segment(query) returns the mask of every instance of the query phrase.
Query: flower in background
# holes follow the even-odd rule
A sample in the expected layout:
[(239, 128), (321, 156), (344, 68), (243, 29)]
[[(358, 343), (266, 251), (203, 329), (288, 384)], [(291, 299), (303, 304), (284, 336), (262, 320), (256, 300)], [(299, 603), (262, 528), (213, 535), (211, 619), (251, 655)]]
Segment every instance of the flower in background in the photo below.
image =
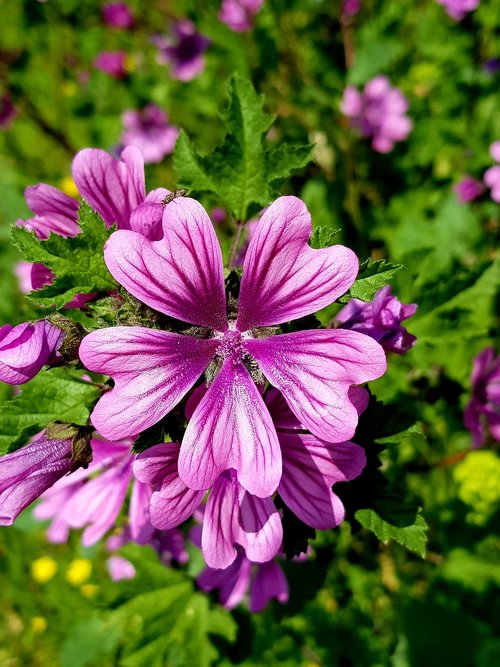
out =
[(121, 136), (121, 143), (125, 146), (133, 145), (141, 151), (145, 163), (156, 163), (161, 161), (165, 155), (172, 153), (179, 133), (178, 128), (168, 124), (168, 115), (155, 104), (149, 104), (141, 111), (125, 111), (122, 116), (122, 121), (125, 129)]
[(500, 141), (495, 141), (490, 147), (490, 156), (498, 163), (485, 171), (483, 178), (485, 185), (491, 189), (490, 196), (492, 200), (500, 203), (500, 163)]
[(223, 0), (219, 14), (219, 20), (226, 24), (233, 32), (243, 32), (251, 30), (253, 23), (253, 19), (262, 7), (264, 0)]
[(489, 74), (493, 75), (500, 71), (500, 58), (496, 57), (498, 58), (491, 58), (485, 61), (483, 67), (484, 71), (485, 71)]
[(466, 14), (474, 10), (478, 7), (480, 0), (437, 0), (438, 4), (443, 6), (450, 17), (456, 21), (460, 21), (464, 19)]
[(453, 470), (453, 476), (458, 488), (458, 496), (462, 502), (469, 506), (470, 510), (466, 517), (468, 522), (480, 526), (484, 526), (493, 518), (500, 508), (500, 459), (494, 451), (490, 450), (470, 451), (465, 459), (458, 464)]
[(416, 337), (410, 334), (405, 328), (401, 326), (401, 322), (412, 316), (417, 310), (417, 304), (402, 304), (391, 292), (391, 287), (387, 285), (377, 291), (371, 302), (366, 302), (353, 298), (335, 317), (341, 328), (354, 330), (367, 335), (378, 341), (386, 351), (404, 354), (415, 344)]
[(125, 67), (127, 55), (124, 51), (118, 51), (114, 52), (108, 51), (103, 51), (98, 55), (94, 61), (94, 66), (95, 68), (104, 72), (115, 79), (121, 79), (125, 77), (126, 73), (126, 67)]
[(484, 187), (482, 182), (468, 175), (466, 175), (457, 183), (453, 187), (453, 191), (456, 195), (459, 202), (463, 204), (474, 200), (481, 196), (484, 191)]
[(153, 43), (158, 47), (158, 63), (170, 65), (172, 77), (184, 82), (191, 81), (203, 71), (205, 64), (203, 55), (210, 43), (209, 39), (198, 33), (193, 23), (188, 20), (183, 20), (173, 24), (171, 36), (158, 35), (152, 38)]
[(500, 356), (495, 354), (495, 350), (491, 346), (483, 350), (474, 358), (471, 379), (472, 397), (464, 411), (464, 425), (471, 431), (473, 447), (477, 448), (483, 446), (490, 434), (495, 441), (500, 441)]
[(391, 86), (387, 76), (377, 76), (366, 84), (362, 93), (350, 85), (345, 89), (341, 106), (341, 112), (350, 119), (350, 125), (359, 131), (362, 137), (371, 137), (373, 149), (381, 153), (386, 153), (392, 150), (395, 142), (405, 140), (413, 127), (411, 119), (405, 115), (408, 109), (408, 102), (399, 89)]
[(342, 10), (342, 14), (347, 17), (352, 17), (358, 14), (361, 9), (361, 4), (362, 6), (361, 0), (343, 0)]
[(17, 110), (13, 104), (9, 92), (0, 97), (0, 129), (8, 129), (14, 119), (17, 115)]
[(30, 444), (2, 457), (0, 461), (0, 526), (11, 525), (21, 512), (57, 481), (69, 473), (75, 467), (72, 458), (72, 439), (61, 439), (49, 440), (47, 434), (43, 433)]
[(40, 371), (43, 366), (55, 363), (61, 358), (57, 351), (64, 339), (64, 332), (44, 319), (33, 323), (26, 322), (13, 327), (9, 323), (0, 327), (0, 381), (10, 384), (17, 385), (23, 384), (29, 381)]
[(134, 23), (134, 19), (131, 11), (127, 4), (123, 2), (112, 2), (104, 5), (102, 9), (103, 20), (108, 26), (123, 29), (128, 29), (132, 27)]

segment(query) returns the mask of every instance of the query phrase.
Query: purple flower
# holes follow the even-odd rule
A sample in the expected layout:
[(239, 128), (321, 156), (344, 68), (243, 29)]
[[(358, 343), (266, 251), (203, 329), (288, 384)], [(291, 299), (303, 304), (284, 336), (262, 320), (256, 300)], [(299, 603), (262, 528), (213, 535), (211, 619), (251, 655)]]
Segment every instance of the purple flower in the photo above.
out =
[(134, 23), (134, 19), (131, 11), (127, 4), (123, 2), (112, 2), (104, 5), (102, 9), (102, 13), (104, 21), (108, 26), (123, 29), (128, 29), (132, 27)]
[(0, 458), (0, 526), (11, 525), (21, 512), (59, 479), (70, 472), (73, 465), (72, 460), (72, 443), (70, 439), (60, 440), (49, 440), (45, 432), (29, 445)]
[[(307, 433), (304, 427), (291, 412), (282, 395), (276, 389), (270, 389), (265, 396), (265, 401), (276, 427), (283, 460), (283, 470), (278, 491), (285, 504), (305, 523), (317, 529), (332, 529), (344, 519), (344, 507), (332, 490), (333, 483), (351, 480), (359, 475), (365, 465), (365, 455), (361, 448), (350, 442), (333, 444), (322, 441)], [(280, 516), (271, 497), (261, 498), (249, 494), (238, 482), (235, 470), (227, 470), (216, 480), (206, 503), (201, 538), (202, 553), (209, 567), (226, 569), (235, 559), (240, 548), (252, 562), (267, 562), (279, 552), (283, 534)], [(134, 464), (134, 474), (139, 480), (153, 487), (150, 508), (151, 523), (157, 528), (169, 530), (179, 525), (195, 513), (203, 499), (204, 492), (189, 489), (178, 476), (179, 444), (165, 443), (150, 448), (138, 456)], [(367, 391), (352, 387), (350, 391), (350, 399), (360, 414), (367, 406)], [(192, 395), (186, 407), (186, 415), (191, 418), (207, 390), (200, 386)]]
[(59, 357), (57, 351), (64, 337), (64, 333), (44, 319), (33, 323), (23, 323), (13, 327), (7, 323), (0, 328), (0, 381), (10, 384), (17, 385), (24, 384), (33, 378), (41, 369), (44, 365), (56, 362)]
[(386, 351), (404, 354), (415, 344), (416, 338), (401, 326), (401, 322), (415, 314), (417, 308), (417, 304), (403, 304), (391, 294), (391, 287), (387, 285), (376, 292), (372, 302), (364, 302), (358, 299), (351, 299), (347, 305), (337, 314), (335, 319), (339, 322), (342, 328), (361, 332), (379, 342)]
[(109, 557), (106, 563), (106, 567), (110, 576), (113, 581), (118, 581), (126, 579), (133, 579), (136, 575), (136, 570), (132, 563), (123, 557), (114, 555)]
[(442, 5), (450, 17), (456, 21), (460, 21), (465, 18), (466, 14), (474, 10), (478, 7), (480, 0), (437, 0), (438, 4)]
[(27, 187), (24, 192), (26, 202), (35, 215), (27, 220), (17, 220), (16, 224), (34, 232), (41, 239), (47, 239), (51, 232), (65, 237), (73, 236), (79, 233), (80, 229), (77, 223), (78, 202), (53, 186), (42, 183), (34, 186)]
[(481, 196), (484, 191), (484, 187), (482, 182), (468, 175), (466, 175), (457, 183), (453, 186), (453, 190), (457, 197), (460, 203), (464, 204), (474, 200)]
[(251, 494), (264, 498), (276, 491), (282, 472), (281, 454), (274, 424), (251, 375), (258, 363), (261, 372), (282, 393), (295, 415), (314, 435), (329, 442), (347, 441), (354, 433), (358, 414), (348, 395), (349, 387), (381, 376), (387, 366), (382, 348), (373, 339), (353, 331), (314, 330), (275, 335), (275, 325), (308, 315), (330, 304), (353, 283), (359, 265), (353, 252), (341, 245), (314, 251), (307, 242), (311, 232), (311, 218), (303, 202), (294, 197), (281, 197), (266, 210), (253, 234), (245, 258), (240, 289), (237, 318), (228, 321), (221, 250), (214, 229), (203, 207), (191, 198), (176, 198), (165, 207), (163, 220), (164, 238), (154, 243), (134, 231), (114, 231), (105, 247), (105, 261), (113, 277), (139, 300), (162, 313), (196, 326), (200, 334), (192, 336), (134, 326), (99, 329), (83, 339), (79, 355), (87, 368), (114, 377), (115, 387), (100, 399), (91, 416), (96, 429), (113, 440), (141, 432), (159, 421), (186, 395), (213, 359), (218, 372), (188, 424), (179, 455), (179, 476), (193, 490), (207, 490), (226, 469), (236, 469), (238, 482)]
[(220, 21), (224, 22), (233, 32), (244, 32), (252, 29), (253, 19), (262, 7), (264, 0), (223, 0), (220, 11), (218, 16)]
[(0, 129), (4, 130), (9, 128), (12, 122), (17, 115), (17, 110), (13, 104), (11, 99), (10, 94), (7, 93), (0, 97)]
[(137, 147), (143, 155), (145, 163), (156, 163), (161, 161), (165, 155), (172, 153), (179, 133), (179, 129), (169, 124), (167, 114), (155, 104), (149, 104), (141, 111), (127, 111), (121, 116), (125, 129), (121, 137), (121, 143), (126, 146), (131, 145)]
[[(492, 200), (500, 203), (500, 165), (496, 164), (485, 171), (483, 178), (485, 185), (491, 189), (490, 196)], [(500, 141), (495, 141), (490, 147), (490, 155), (496, 162), (500, 162)]]
[[(90, 546), (100, 540), (107, 532), (113, 528), (122, 509), (130, 484), (133, 480), (132, 467), (134, 457), (130, 450), (130, 442), (106, 442), (94, 438), (92, 441), (93, 461), (86, 470), (81, 470), (55, 484), (43, 497), (41, 502), (35, 509), (35, 516), (42, 520), (53, 520), (48, 532), (49, 540), (53, 542), (66, 542), (70, 528), (77, 529), (85, 528), (82, 539), (84, 546)], [(147, 543), (155, 531), (149, 520), (150, 489), (135, 479), (132, 488), (128, 513), (131, 539), (139, 543)]]
[(273, 560), (263, 563), (253, 563), (240, 551), (236, 559), (228, 568), (222, 569), (207, 568), (198, 576), (197, 583), (200, 589), (207, 592), (219, 589), (219, 603), (228, 609), (232, 609), (239, 605), (248, 589), (250, 593), (250, 610), (253, 614), (264, 610), (272, 598), (283, 604), (287, 602), (289, 595), (288, 582), (279, 564)]
[(95, 68), (102, 71), (115, 79), (120, 79), (124, 78), (126, 74), (125, 63), (127, 54), (123, 51), (118, 51), (114, 52), (110, 51), (103, 51), (95, 58), (94, 63)]
[(395, 142), (405, 140), (413, 127), (412, 120), (405, 115), (408, 109), (408, 103), (406, 99), (398, 89), (391, 86), (387, 76), (377, 76), (366, 84), (362, 93), (352, 86), (348, 86), (345, 90), (341, 106), (341, 112), (350, 119), (350, 125), (359, 131), (362, 137), (372, 137), (372, 148), (378, 152), (385, 153), (392, 151)]
[(488, 347), (476, 356), (473, 362), (473, 371), (471, 376), (472, 396), (464, 411), (464, 424), (470, 431), (472, 435), (473, 447), (478, 448), (485, 444), (489, 432), (493, 439), (500, 442), (500, 356), (496, 356), (493, 347)]
[(355, 16), (361, 9), (361, 0), (343, 0), (342, 11), (343, 15), (349, 17)]
[(487, 60), (486, 60), (483, 66), (483, 69), (489, 74), (495, 75), (499, 70), (500, 72), (500, 58), (491, 58)]
[(500, 141), (497, 141), (492, 144), (491, 145), (489, 151), (491, 156), (497, 163), (500, 162)]
[(195, 25), (188, 20), (183, 20), (173, 24), (171, 37), (161, 35), (153, 37), (153, 43), (159, 48), (158, 62), (170, 65), (172, 77), (185, 82), (192, 80), (202, 72), (205, 66), (203, 55), (210, 44), (209, 40), (196, 31)]

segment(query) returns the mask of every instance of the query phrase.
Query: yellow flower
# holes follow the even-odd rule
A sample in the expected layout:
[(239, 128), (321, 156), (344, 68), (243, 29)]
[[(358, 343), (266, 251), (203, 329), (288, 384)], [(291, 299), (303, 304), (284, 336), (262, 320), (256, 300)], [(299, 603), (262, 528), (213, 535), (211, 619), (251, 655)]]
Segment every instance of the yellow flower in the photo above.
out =
[(47, 628), (47, 622), (45, 618), (40, 616), (36, 616), (31, 619), (31, 628), (34, 633), (39, 634), (43, 633)]
[(471, 507), (471, 512), (466, 516), (469, 522), (478, 525), (485, 525), (500, 505), (500, 458), (493, 452), (489, 450), (471, 451), (462, 462), (455, 467), (453, 475), (458, 487), (458, 496), (462, 502)]
[(95, 584), (85, 584), (81, 587), (80, 591), (83, 596), (89, 598), (94, 597), (97, 593), (99, 589), (99, 586)]
[(75, 559), (70, 563), (65, 576), (67, 581), (74, 586), (78, 586), (85, 582), (90, 577), (92, 570), (92, 564), (90, 560), (86, 559)]
[(57, 563), (53, 558), (47, 557), (42, 557), (32, 562), (31, 571), (33, 579), (39, 583), (45, 583), (51, 580), (57, 572), (58, 567)]
[(69, 196), (75, 198), (79, 198), (79, 192), (75, 183), (72, 177), (69, 175), (61, 179), (60, 183), (60, 187), (63, 192)]

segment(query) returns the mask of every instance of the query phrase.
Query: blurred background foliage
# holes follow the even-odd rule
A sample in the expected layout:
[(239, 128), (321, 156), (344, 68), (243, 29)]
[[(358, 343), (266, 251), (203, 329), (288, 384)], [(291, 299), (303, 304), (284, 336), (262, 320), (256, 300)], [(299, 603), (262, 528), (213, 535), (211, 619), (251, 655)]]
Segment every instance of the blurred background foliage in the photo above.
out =
[[(412, 506), (423, 508), (430, 535), (425, 559), (393, 540), (384, 545), (353, 518), (357, 493), (363, 494), (363, 478), (339, 491), (352, 520), (333, 532), (319, 534), (309, 561), (285, 563), (291, 593), (288, 605), (272, 604), (264, 613), (252, 616), (242, 607), (228, 613), (194, 587), (192, 576), (162, 566), (149, 548), (130, 548), (126, 555), (136, 566), (137, 578), (113, 584), (106, 573), (104, 548), (83, 549), (76, 534), (67, 545), (48, 545), (43, 527), (27, 513), (14, 527), (0, 530), (0, 665), (83, 667), (89, 665), (246, 665), (299, 666), (488, 667), (500, 664), (500, 536), (500, 468), (494, 448), (471, 452), (470, 435), (462, 424), (462, 411), (469, 398), (472, 358), (496, 337), (500, 264), (496, 251), (500, 210), (487, 193), (469, 205), (460, 203), (451, 188), (467, 173), (479, 179), (492, 162), (487, 149), (500, 135), (500, 69), (487, 65), (500, 57), (500, 3), (486, 0), (460, 23), (452, 21), (435, 0), (363, 0), (361, 12), (348, 22), (334, 0), (266, 0), (251, 32), (236, 35), (217, 19), (220, 2), (209, 0), (128, 0), (136, 22), (130, 31), (113, 30), (104, 24), (98, 0), (0, 0), (0, 92), (9, 92), (18, 114), (9, 127), (0, 132), (0, 321), (15, 324), (34, 316), (28, 301), (21, 296), (13, 268), (19, 258), (9, 241), (9, 225), (28, 214), (22, 189), (38, 182), (52, 183), (72, 195), (71, 157), (87, 145), (116, 151), (122, 127), (121, 113), (153, 102), (168, 112), (171, 123), (184, 129), (199, 151), (209, 153), (225, 133), (219, 114), (226, 104), (226, 81), (235, 70), (248, 76), (265, 99), (265, 111), (276, 115), (269, 143), (315, 144), (312, 162), (280, 188), (305, 199), (316, 226), (342, 230), (334, 241), (348, 243), (361, 257), (386, 258), (405, 267), (393, 280), (393, 291), (403, 301), (420, 305), (407, 327), (419, 341), (406, 357), (391, 357), (388, 375), (373, 384), (372, 393), (387, 405), (377, 419), (395, 422), (379, 442), (383, 472)], [(377, 74), (385, 74), (407, 97), (414, 127), (408, 139), (383, 156), (354, 134), (339, 109), (345, 85), (361, 86)], [(204, 72), (188, 84), (173, 79), (157, 59), (152, 34), (168, 34), (173, 21), (187, 16), (210, 41)], [(125, 50), (127, 74), (119, 81), (92, 66), (101, 50)], [(170, 155), (162, 163), (146, 166), (148, 189), (177, 185)], [(199, 554), (193, 546), (188, 571), (193, 576), (201, 569)], [(8, 398), (12, 388), (0, 386), (0, 399)], [(221, 205), (205, 195), (206, 206)], [(373, 428), (367, 417), (360, 428)]]

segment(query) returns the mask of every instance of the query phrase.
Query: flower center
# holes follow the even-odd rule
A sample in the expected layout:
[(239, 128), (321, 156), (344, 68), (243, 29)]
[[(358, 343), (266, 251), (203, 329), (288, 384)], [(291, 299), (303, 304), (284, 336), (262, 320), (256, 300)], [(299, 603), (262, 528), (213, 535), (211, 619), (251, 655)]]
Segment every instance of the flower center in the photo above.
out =
[(216, 356), (225, 359), (231, 357), (234, 361), (242, 359), (249, 354), (245, 347), (243, 335), (239, 331), (230, 330), (221, 335), (219, 346), (216, 351)]

